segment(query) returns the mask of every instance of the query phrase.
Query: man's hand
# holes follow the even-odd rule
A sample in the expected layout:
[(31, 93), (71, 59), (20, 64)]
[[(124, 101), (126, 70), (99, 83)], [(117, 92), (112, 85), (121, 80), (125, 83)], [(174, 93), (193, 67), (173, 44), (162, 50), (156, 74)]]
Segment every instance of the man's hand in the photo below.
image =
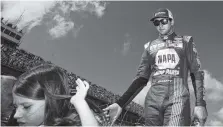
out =
[(121, 113), (122, 112), (122, 108), (116, 103), (113, 104), (102, 110), (104, 110), (104, 114), (106, 115), (107, 119), (111, 118), (110, 119), (112, 123), (111, 124), (111, 127), (117, 119)]
[(206, 107), (202, 106), (195, 106), (194, 111), (194, 117), (198, 119), (201, 126), (204, 126), (205, 123), (208, 115)]
[(76, 89), (77, 91), (75, 95), (71, 98), (70, 102), (73, 104), (78, 103), (78, 101), (86, 100), (85, 99), (85, 98), (87, 94), (87, 92), (89, 88), (89, 83), (85, 81), (83, 81), (78, 78), (76, 81), (77, 85)]

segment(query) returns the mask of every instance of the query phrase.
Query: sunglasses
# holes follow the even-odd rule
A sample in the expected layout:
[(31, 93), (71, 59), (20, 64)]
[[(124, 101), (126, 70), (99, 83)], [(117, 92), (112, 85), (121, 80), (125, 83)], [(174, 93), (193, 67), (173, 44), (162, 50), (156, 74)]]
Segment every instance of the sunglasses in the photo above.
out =
[(153, 23), (155, 26), (159, 26), (161, 22), (164, 26), (165, 25), (167, 24), (169, 20), (167, 19), (163, 19), (159, 20), (154, 20)]

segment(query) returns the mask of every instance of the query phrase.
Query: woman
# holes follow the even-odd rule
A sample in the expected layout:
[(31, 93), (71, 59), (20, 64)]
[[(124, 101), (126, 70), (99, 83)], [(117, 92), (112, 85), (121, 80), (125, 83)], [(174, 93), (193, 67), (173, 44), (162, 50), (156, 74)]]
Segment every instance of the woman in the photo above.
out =
[(73, 113), (71, 110), (72, 105), (74, 106), (81, 120), (82, 125), (85, 126), (89, 125), (93, 126), (97, 126), (98, 124), (94, 116), (85, 100), (86, 95), (89, 88), (89, 84), (85, 81), (82, 81), (79, 79), (76, 80), (77, 86), (77, 93), (72, 97), (68, 95), (70, 95), (69, 88), (66, 77), (64, 73), (60, 68), (55, 66), (51, 64), (45, 64), (36, 67), (28, 71), (21, 75), (15, 83), (13, 90), (13, 102), (16, 108), (16, 112), (14, 117), (20, 125), (24, 126), (28, 126), (32, 125), (33, 126), (46, 125), (50, 126), (57, 125), (75, 125), (75, 120), (72, 119)]

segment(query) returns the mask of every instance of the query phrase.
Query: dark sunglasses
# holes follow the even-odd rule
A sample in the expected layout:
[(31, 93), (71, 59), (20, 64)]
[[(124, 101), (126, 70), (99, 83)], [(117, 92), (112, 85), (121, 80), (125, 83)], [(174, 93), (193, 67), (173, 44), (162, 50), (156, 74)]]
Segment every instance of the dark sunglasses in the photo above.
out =
[(159, 26), (161, 22), (164, 26), (165, 25), (168, 23), (169, 19), (162, 19), (160, 20), (154, 20), (153, 23), (155, 26)]

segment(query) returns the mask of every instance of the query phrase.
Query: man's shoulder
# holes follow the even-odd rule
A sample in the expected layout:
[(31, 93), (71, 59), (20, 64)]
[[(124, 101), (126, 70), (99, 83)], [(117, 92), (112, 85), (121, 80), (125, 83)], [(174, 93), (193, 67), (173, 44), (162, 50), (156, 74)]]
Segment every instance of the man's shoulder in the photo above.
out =
[(185, 42), (189, 42), (193, 41), (193, 37), (188, 35), (184, 35), (183, 38), (183, 39)]
[(148, 41), (145, 45), (144, 43), (144, 48), (147, 49), (151, 46), (149, 45), (152, 45), (158, 43), (159, 39), (156, 39), (152, 41)]
[(144, 45), (144, 49), (148, 49), (151, 42), (149, 41), (145, 44)]

